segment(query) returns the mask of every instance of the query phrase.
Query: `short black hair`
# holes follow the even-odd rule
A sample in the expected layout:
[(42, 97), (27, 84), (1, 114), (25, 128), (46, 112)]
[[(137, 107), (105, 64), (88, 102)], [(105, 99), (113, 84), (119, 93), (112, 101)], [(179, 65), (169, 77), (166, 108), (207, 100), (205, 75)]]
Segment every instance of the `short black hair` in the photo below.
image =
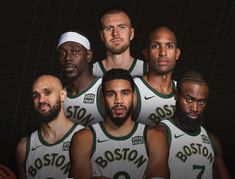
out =
[(201, 84), (202, 84), (206, 85), (209, 89), (208, 84), (206, 80), (202, 74), (196, 71), (190, 70), (192, 71), (189, 71), (185, 72), (181, 78), (180, 79), (177, 85), (177, 93), (180, 93), (181, 91), (181, 87), (183, 83), (187, 82), (191, 82)]
[(135, 87), (133, 78), (130, 74), (128, 70), (118, 68), (116, 69), (112, 69), (106, 72), (102, 79), (102, 91), (104, 94), (105, 88), (105, 84), (109, 81), (119, 79), (130, 81), (129, 82), (133, 91)]

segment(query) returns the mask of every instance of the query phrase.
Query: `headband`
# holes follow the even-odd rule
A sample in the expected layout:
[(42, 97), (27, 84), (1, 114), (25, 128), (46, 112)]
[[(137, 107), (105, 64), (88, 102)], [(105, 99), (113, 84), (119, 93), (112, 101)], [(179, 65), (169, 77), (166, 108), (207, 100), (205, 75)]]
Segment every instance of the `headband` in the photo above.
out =
[(64, 43), (69, 41), (74, 42), (80, 43), (82, 45), (87, 49), (90, 50), (90, 43), (88, 39), (82, 35), (78, 33), (74, 32), (66, 32), (64, 33), (60, 36), (60, 37), (58, 41), (57, 49), (58, 49), (60, 45)]

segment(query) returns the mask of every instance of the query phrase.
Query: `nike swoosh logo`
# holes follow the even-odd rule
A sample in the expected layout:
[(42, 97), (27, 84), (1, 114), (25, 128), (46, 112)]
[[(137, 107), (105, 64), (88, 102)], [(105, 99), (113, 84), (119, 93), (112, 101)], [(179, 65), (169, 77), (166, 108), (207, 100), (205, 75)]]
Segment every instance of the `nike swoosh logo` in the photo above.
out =
[(176, 135), (175, 133), (174, 137), (177, 138), (178, 138), (184, 135), (185, 134)]
[(97, 142), (100, 143), (108, 141), (110, 139), (102, 140), (98, 139)]
[(33, 151), (42, 146), (43, 145), (39, 145), (40, 146), (32, 147), (31, 151), (32, 150)]
[(145, 96), (144, 99), (147, 100), (151, 99), (152, 98), (157, 97), (155, 96), (148, 96), (150, 97)]

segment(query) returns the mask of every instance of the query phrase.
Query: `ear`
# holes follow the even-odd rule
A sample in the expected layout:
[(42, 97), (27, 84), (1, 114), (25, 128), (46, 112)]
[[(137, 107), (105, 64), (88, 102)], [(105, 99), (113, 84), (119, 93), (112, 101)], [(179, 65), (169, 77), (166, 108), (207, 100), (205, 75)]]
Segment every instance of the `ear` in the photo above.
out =
[(103, 32), (104, 31), (100, 30), (100, 37), (103, 42), (104, 42), (104, 37)]
[(181, 51), (178, 47), (176, 50), (176, 60), (178, 60), (180, 56)]
[(67, 91), (64, 89), (60, 91), (60, 98), (61, 102), (65, 102), (64, 101), (67, 95)]
[(93, 56), (93, 51), (91, 50), (87, 50), (87, 60), (89, 64), (92, 60)]
[(145, 59), (147, 60), (148, 58), (148, 49), (145, 47), (142, 51), (143, 54)]
[(131, 28), (131, 34), (130, 39), (131, 41), (134, 37), (134, 28)]
[(137, 105), (137, 95), (136, 88), (133, 93), (133, 113), (136, 109)]

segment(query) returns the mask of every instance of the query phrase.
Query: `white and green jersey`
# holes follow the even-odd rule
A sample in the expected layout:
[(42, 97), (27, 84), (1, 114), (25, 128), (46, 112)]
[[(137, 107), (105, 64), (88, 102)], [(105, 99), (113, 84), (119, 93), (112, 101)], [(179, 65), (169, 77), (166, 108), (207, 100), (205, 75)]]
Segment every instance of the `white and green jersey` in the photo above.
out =
[(70, 142), (71, 138), (75, 132), (84, 127), (80, 126), (82, 125), (74, 124), (68, 132), (64, 135), (65, 136), (56, 142), (57, 143), (51, 144), (47, 143), (43, 138), (40, 130), (34, 131), (31, 135), (27, 137), (26, 151), (25, 170), (27, 179), (48, 179), (46, 178), (55, 179), (64, 179), (68, 177), (70, 165), (69, 152)]
[(147, 141), (146, 137), (147, 133), (147, 126), (142, 124), (136, 123), (131, 132), (127, 136), (119, 137), (114, 137), (109, 134), (105, 129), (103, 123), (97, 123), (99, 124), (92, 125), (91, 129), (93, 133), (93, 151), (91, 159), (91, 165), (93, 176), (105, 176), (114, 179), (122, 179), (120, 178), (129, 179), (143, 179), (145, 174), (146, 167), (148, 162), (148, 156)]
[[(175, 100), (174, 93), (170, 94), (162, 94), (157, 91), (148, 84), (143, 77), (138, 77), (134, 79), (134, 81), (136, 86), (137, 96), (137, 104), (136, 109), (134, 115), (134, 119), (138, 122), (145, 124), (149, 126), (152, 126), (159, 122), (163, 119), (166, 118), (170, 118), (173, 116), (175, 109)], [(172, 81), (173, 91), (175, 91), (176, 87), (176, 81)]]
[(99, 98), (100, 92), (100, 87), (102, 80), (101, 78), (95, 78), (89, 86), (83, 91), (79, 93), (75, 96), (70, 93), (68, 88), (67, 90), (68, 94), (64, 102), (64, 107), (66, 115), (71, 120), (84, 126), (88, 126), (92, 124), (97, 123), (104, 120), (103, 119), (104, 113), (102, 112)]
[[(147, 63), (145, 61), (137, 59), (134, 59), (133, 63), (132, 64), (128, 70), (129, 72), (133, 77), (138, 76), (143, 76), (147, 71)], [(106, 71), (103, 65), (102, 61), (98, 61), (93, 64), (93, 75), (99, 77), (103, 77), (106, 72)]]
[(213, 178), (213, 174), (212, 170), (215, 153), (212, 142), (209, 137), (205, 129), (202, 126), (196, 134), (189, 134), (185, 132), (180, 129), (170, 120), (162, 120), (161, 123), (167, 126), (168, 138), (169, 146), (170, 148), (169, 153), (169, 157), (168, 162), (170, 170), (170, 179), (211, 179)]

